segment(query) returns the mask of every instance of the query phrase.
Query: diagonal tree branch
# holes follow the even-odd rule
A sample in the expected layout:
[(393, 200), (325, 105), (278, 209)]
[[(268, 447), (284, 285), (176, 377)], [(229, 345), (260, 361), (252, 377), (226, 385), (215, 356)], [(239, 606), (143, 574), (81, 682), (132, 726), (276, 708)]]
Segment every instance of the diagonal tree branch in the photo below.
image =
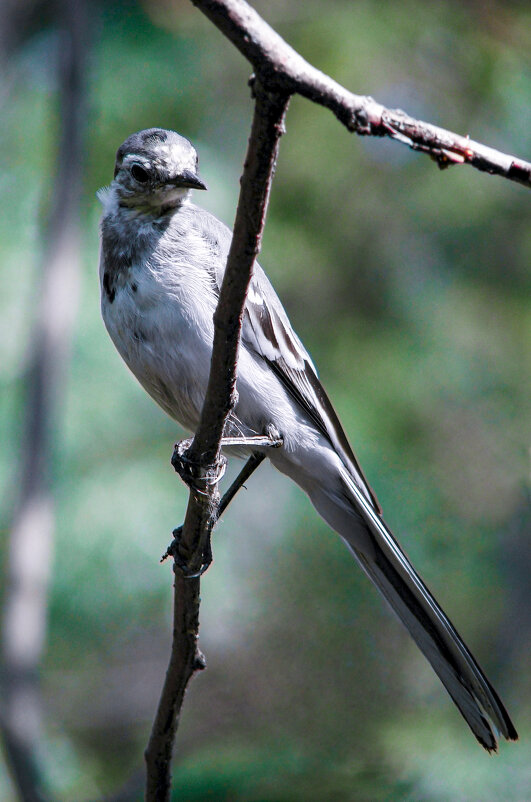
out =
[[(192, 573), (200, 570), (205, 546), (217, 517), (217, 482), (222, 470), (220, 444), (226, 420), (235, 402), (236, 367), (242, 318), (246, 295), (255, 259), (259, 251), (280, 136), (283, 132), (288, 99), (286, 95), (268, 93), (260, 84), (255, 84), (255, 109), (244, 169), (232, 243), (214, 321), (215, 331), (210, 379), (199, 426), (186, 458), (196, 469), (179, 548), (181, 558)], [(197, 646), (199, 624), (200, 576), (186, 578), (175, 564), (173, 640), (170, 661), (146, 753), (147, 776), (146, 801), (169, 802), (171, 791), (171, 759), (182, 703), (187, 685), (194, 672), (204, 667), (204, 659)]]
[(414, 149), (429, 154), (443, 170), (453, 164), (468, 164), (481, 171), (502, 176), (531, 188), (531, 163), (496, 150), (463, 136), (408, 116), (404, 111), (387, 109), (369, 96), (360, 96), (352, 93), (307, 62), (270, 27), (245, 0), (191, 0), (206, 15), (249, 61), (264, 86), (289, 95), (298, 94), (331, 110), (349, 131), (362, 135), (389, 137)]

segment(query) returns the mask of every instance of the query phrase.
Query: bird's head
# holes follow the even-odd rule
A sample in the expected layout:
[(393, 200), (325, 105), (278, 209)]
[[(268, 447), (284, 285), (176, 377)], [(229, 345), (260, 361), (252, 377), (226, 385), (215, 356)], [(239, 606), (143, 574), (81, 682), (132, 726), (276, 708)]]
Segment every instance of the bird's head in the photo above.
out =
[(197, 174), (198, 158), (195, 149), (187, 139), (172, 131), (158, 128), (152, 128), (132, 134), (119, 148), (116, 157), (113, 186), (116, 192), (120, 204), (145, 212), (162, 212), (180, 205), (188, 196), (190, 189), (207, 190), (206, 186)]

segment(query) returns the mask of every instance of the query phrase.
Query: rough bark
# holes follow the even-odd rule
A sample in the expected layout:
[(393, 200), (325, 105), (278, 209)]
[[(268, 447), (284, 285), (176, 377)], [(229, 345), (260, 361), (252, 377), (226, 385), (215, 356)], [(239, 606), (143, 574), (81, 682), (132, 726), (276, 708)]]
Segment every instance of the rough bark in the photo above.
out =
[[(210, 379), (199, 426), (186, 457), (194, 467), (195, 480), (190, 480), (191, 492), (179, 547), (180, 555), (191, 574), (201, 569), (204, 550), (217, 516), (218, 499), (217, 482), (222, 470), (220, 445), (225, 423), (235, 401), (236, 368), (243, 309), (255, 259), (259, 251), (280, 136), (284, 129), (284, 118), (288, 101), (288, 96), (268, 93), (261, 85), (255, 85), (255, 105), (253, 121), (244, 168), (232, 242), (215, 319), (215, 331)], [(170, 661), (146, 753), (147, 776), (146, 799), (150, 802), (169, 802), (171, 793), (171, 757), (185, 691), (190, 678), (206, 664), (198, 649), (200, 576), (185, 577), (175, 563), (173, 640)]]

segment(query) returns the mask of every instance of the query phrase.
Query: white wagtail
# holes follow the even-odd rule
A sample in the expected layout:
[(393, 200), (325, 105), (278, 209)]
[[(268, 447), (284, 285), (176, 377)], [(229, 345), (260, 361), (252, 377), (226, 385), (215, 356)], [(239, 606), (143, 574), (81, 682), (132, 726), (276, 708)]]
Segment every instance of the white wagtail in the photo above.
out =
[[(307, 494), (320, 515), (343, 538), (360, 565), (396, 613), (434, 669), (480, 743), (489, 751), (497, 748), (496, 737), (487, 719), (509, 741), (518, 736), (501, 700), (453, 626), (411, 564), (383, 520), (378, 503), (361, 470), (307, 351), (293, 330), (279, 298), (262, 269), (256, 263), (245, 309), (238, 366), (238, 400), (225, 433), (245, 439), (273, 429), (282, 434), (282, 447), (266, 451), (275, 468), (292, 478)], [(154, 128), (133, 134), (118, 148), (113, 183), (98, 194), (102, 203), (100, 280), (102, 317), (116, 348), (134, 375), (165, 412), (191, 432), (196, 429), (207, 386), (213, 338), (213, 319), (231, 240), (231, 231), (216, 218), (189, 201), (190, 189), (207, 189), (197, 173), (198, 157), (190, 141), (172, 131)], [(241, 455), (249, 454), (253, 449), (246, 445), (238, 449)]]

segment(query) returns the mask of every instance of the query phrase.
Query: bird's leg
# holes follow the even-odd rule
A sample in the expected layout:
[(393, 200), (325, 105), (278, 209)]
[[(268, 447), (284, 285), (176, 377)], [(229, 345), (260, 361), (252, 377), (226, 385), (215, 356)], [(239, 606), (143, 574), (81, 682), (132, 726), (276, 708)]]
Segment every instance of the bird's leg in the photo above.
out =
[(283, 445), (283, 438), (271, 423), (267, 428), (265, 435), (247, 436), (223, 437), (221, 441), (221, 447), (236, 446), (247, 446), (253, 448), (263, 447), (278, 448)]
[[(238, 475), (224, 494), (216, 510), (214, 524), (217, 522), (237, 493), (265, 458), (265, 454), (261, 452), (253, 452)], [(162, 557), (161, 562), (169, 557), (173, 557), (183, 574), (190, 577), (204, 574), (212, 561), (212, 554), (210, 536), (204, 550), (203, 563), (200, 571), (191, 575), (186, 573), (186, 565), (180, 555), (179, 546), (182, 529), (182, 525), (172, 531), (173, 540)], [(274, 427), (269, 426), (266, 435), (246, 438), (223, 438), (221, 442), (222, 447), (238, 445), (260, 447), (280, 447), (284, 440)], [(191, 465), (184, 456), (193, 441), (189, 439), (176, 444), (172, 458), (172, 464), (183, 480), (189, 486), (193, 484)]]
[[(251, 455), (238, 475), (229, 488), (222, 497), (215, 515), (214, 525), (217, 522), (231, 501), (245, 482), (252, 474), (264, 459), (265, 455), (261, 453), (256, 453)], [(182, 572), (189, 578), (201, 575), (206, 571), (212, 561), (211, 539), (209, 535), (205, 548), (203, 556), (203, 563), (200, 571), (193, 574), (186, 574), (186, 564), (180, 555), (179, 548), (183, 526), (181, 525), (172, 531), (173, 539), (162, 557), (161, 562), (169, 557), (173, 557)]]
[[(205, 476), (204, 471), (188, 458), (187, 454), (193, 442), (193, 438), (186, 438), (175, 444), (171, 460), (172, 465), (183, 481), (190, 488), (199, 492), (204, 492), (204, 489), (197, 485), (201, 483), (210, 483), (221, 480), (225, 469), (225, 464), (217, 471), (215, 476), (209, 477)], [(283, 438), (276, 428), (271, 424), (269, 424), (264, 435), (225, 437), (221, 439), (221, 448), (233, 446), (253, 448), (280, 448), (283, 444)]]

